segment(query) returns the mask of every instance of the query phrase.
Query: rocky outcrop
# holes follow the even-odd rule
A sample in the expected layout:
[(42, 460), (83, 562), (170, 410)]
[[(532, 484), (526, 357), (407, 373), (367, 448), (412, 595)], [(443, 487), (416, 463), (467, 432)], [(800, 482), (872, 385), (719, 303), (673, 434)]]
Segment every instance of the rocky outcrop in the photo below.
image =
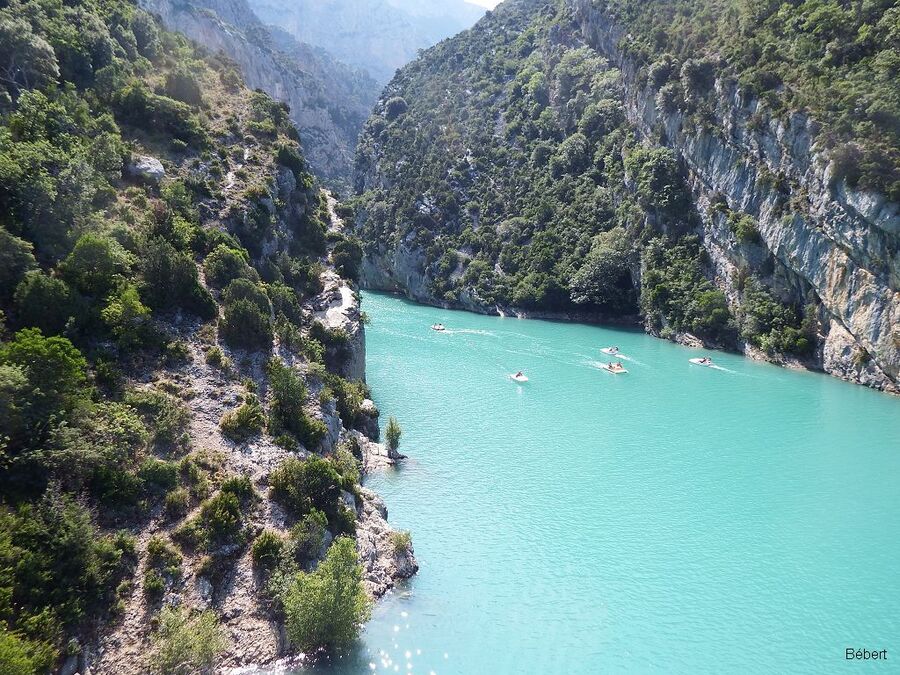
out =
[[(838, 176), (820, 140), (817, 123), (799, 112), (784, 120), (770, 115), (761, 101), (748, 96), (728, 77), (720, 77), (710, 95), (714, 104), (714, 118), (701, 125), (680, 111), (665, 112), (658, 107), (655, 88), (641, 80), (637, 65), (619, 50), (623, 30), (588, 0), (569, 0), (587, 42), (621, 68), (626, 94), (628, 118), (645, 138), (661, 141), (673, 149), (683, 161), (703, 224), (701, 235), (715, 267), (716, 280), (732, 300), (744, 270), (759, 274), (782, 299), (798, 304), (814, 302), (823, 334), (816, 364), (833, 375), (881, 389), (896, 391), (900, 367), (900, 256), (900, 207), (878, 194), (853, 190)], [(728, 208), (750, 214), (758, 221), (763, 255), (755, 259), (754, 252), (738, 242), (709, 205), (724, 198)]]
[(340, 331), (347, 336), (347, 341), (343, 348), (343, 353), (339, 366), (340, 374), (347, 379), (365, 381), (365, 329), (361, 319), (359, 296), (348, 282), (332, 271), (328, 271), (322, 277), (325, 287), (324, 291), (319, 295), (314, 306), (314, 318), (324, 324), (327, 328)]
[(125, 173), (132, 178), (141, 181), (154, 184), (158, 184), (166, 175), (165, 169), (159, 159), (149, 156), (143, 155), (139, 155), (132, 158), (127, 164), (125, 168)]
[(158, 15), (169, 29), (178, 31), (215, 52), (222, 51), (237, 63), (249, 87), (261, 89), (290, 106), (292, 120), (298, 128), (306, 158), (318, 176), (341, 184), (348, 180), (358, 134), (379, 92), (379, 86), (365, 73), (337, 61), (320, 49), (299, 42), (283, 32), (272, 31), (263, 25), (243, 0), (194, 0), (190, 2), (171, 0), (140, 0), (144, 8)]

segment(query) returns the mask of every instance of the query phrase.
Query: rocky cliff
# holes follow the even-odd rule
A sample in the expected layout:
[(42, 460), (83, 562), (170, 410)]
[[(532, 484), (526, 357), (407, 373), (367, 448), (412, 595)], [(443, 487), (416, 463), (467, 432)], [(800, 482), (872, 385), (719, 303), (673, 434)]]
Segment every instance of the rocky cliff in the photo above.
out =
[[(558, 6), (536, 0), (506, 2), (470, 31), (428, 51), (390, 82), (361, 136), (356, 159), (357, 226), (367, 245), (361, 280), (364, 286), (401, 292), (419, 301), (480, 311), (623, 321), (639, 308), (649, 331), (671, 338), (735, 348), (756, 357), (813, 368), (882, 390), (896, 391), (900, 366), (900, 216), (897, 205), (877, 190), (849, 181), (833, 159), (835, 140), (810, 113), (775, 109), (772, 96), (752, 94), (719, 57), (657, 69), (645, 52), (640, 59), (620, 46), (635, 40), (605, 3), (569, 0)], [(713, 73), (699, 92), (690, 77), (705, 66)], [(642, 10), (625, 2), (633, 20)]]
[[(814, 296), (824, 334), (817, 356), (818, 364), (828, 373), (878, 388), (896, 390), (900, 366), (900, 207), (880, 194), (853, 189), (835, 176), (834, 165), (817, 136), (821, 127), (806, 115), (798, 112), (784, 119), (770, 115), (764, 102), (742, 91), (734, 82), (724, 78), (716, 79), (714, 116), (702, 125), (678, 111), (666, 112), (658, 105), (658, 88), (638, 79), (638, 66), (618, 49), (625, 31), (589, 0), (572, 0), (572, 6), (586, 41), (619, 67), (623, 77), (627, 116), (642, 136), (671, 147), (683, 161), (702, 222), (702, 239), (715, 265), (716, 282), (734, 299), (743, 270), (764, 271), (766, 283), (782, 297), (801, 304)], [(724, 198), (728, 208), (751, 214), (759, 222), (759, 246), (745, 247), (725, 225), (725, 217), (709, 207)]]
[(342, 185), (349, 177), (357, 135), (378, 93), (379, 86), (364, 72), (339, 62), (322, 50), (297, 41), (285, 33), (265, 27), (243, 0), (198, 0), (190, 2), (176, 2), (172, 0), (143, 0), (141, 4), (149, 11), (158, 15), (166, 26), (187, 36), (214, 52), (222, 51), (238, 64), (247, 83), (251, 88), (258, 88), (290, 106), (292, 120), (298, 129), (306, 157), (317, 175), (333, 184)]

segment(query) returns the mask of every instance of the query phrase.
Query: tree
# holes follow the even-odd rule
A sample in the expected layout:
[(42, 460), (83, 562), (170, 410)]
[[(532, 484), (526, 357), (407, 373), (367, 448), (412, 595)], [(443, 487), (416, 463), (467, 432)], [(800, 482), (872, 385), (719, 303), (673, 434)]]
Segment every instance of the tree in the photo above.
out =
[(70, 255), (61, 263), (60, 268), (64, 279), (82, 292), (97, 297), (104, 297), (120, 284), (130, 271), (132, 261), (129, 253), (115, 240), (101, 235), (89, 233), (80, 237)]
[(323, 647), (330, 650), (339, 650), (350, 645), (357, 636), (360, 625), (370, 617), (371, 603), (366, 594), (362, 582), (363, 569), (359, 563), (354, 542), (351, 538), (339, 537), (330, 548), (325, 559), (314, 572), (297, 574), (283, 596), (287, 634), (292, 644), (304, 652)]
[(29, 242), (14, 236), (0, 226), (0, 302), (8, 301), (13, 291), (27, 271), (33, 270), (36, 266), (36, 261), (33, 254), (33, 246)]
[(250, 349), (270, 349), (273, 337), (273, 330), (271, 320), (268, 314), (261, 312), (258, 306), (248, 299), (242, 298), (226, 305), (223, 316), (219, 324), (222, 337), (229, 344), (235, 347)]
[(399, 446), (400, 438), (402, 434), (402, 431), (398, 422), (395, 417), (391, 416), (389, 419), (385, 432), (388, 446), (390, 450), (396, 452)]
[(77, 322), (78, 310), (81, 303), (65, 282), (60, 279), (47, 276), (37, 269), (27, 273), (16, 289), (14, 297), (20, 325), (40, 328), (46, 335), (58, 335), (64, 333), (71, 323)]
[(581, 267), (572, 278), (570, 285), (572, 301), (578, 304), (592, 304), (614, 311), (625, 311), (635, 307), (635, 298), (628, 264), (629, 260), (630, 246), (624, 229), (620, 227), (597, 236), (595, 243)]
[(208, 290), (200, 285), (197, 267), (189, 257), (175, 249), (169, 242), (161, 238), (156, 238), (149, 241), (141, 256), (141, 272), (142, 276), (141, 293), (148, 305), (154, 309), (163, 310), (182, 307), (205, 319), (210, 319), (216, 316), (218, 310), (215, 302)]
[(7, 8), (0, 11), (0, 80), (10, 92), (15, 93), (22, 89), (41, 88), (54, 81), (61, 75), (54, 50), (44, 38), (34, 34), (28, 21), (12, 15), (12, 10)]
[(289, 508), (297, 516), (302, 516), (314, 510), (321, 511), (333, 519), (338, 512), (341, 489), (341, 479), (331, 462), (318, 456), (314, 455), (305, 460), (294, 458), (287, 459), (272, 472), (270, 479), (273, 495), (276, 499)]
[(27, 432), (31, 438), (41, 434), (55, 417), (60, 417), (70, 412), (78, 405), (86, 400), (87, 363), (81, 353), (68, 339), (60, 337), (44, 337), (39, 329), (30, 328), (19, 331), (11, 342), (0, 346), (0, 363), (19, 367), (28, 379), (29, 393), (24, 413)]

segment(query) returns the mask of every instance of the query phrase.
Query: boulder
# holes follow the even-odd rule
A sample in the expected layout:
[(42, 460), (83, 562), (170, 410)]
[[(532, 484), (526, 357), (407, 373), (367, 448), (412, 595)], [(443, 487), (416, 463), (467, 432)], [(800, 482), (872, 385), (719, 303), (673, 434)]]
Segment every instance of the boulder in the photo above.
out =
[(160, 160), (150, 156), (143, 155), (133, 156), (130, 162), (126, 166), (126, 173), (131, 177), (146, 182), (158, 184), (166, 174), (165, 170)]

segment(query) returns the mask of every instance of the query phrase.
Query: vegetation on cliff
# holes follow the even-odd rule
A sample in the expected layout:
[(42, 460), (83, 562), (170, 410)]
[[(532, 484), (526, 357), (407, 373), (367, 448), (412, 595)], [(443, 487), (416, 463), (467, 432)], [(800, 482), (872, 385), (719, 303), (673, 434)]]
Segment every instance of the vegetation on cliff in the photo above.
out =
[(882, 191), (895, 201), (900, 201), (900, 20), (900, 10), (892, 0), (811, 0), (784, 2), (769, 0), (652, 0), (643, 3), (630, 0), (598, 0), (593, 3), (619, 22), (627, 35), (620, 46), (643, 66), (642, 75), (650, 80), (668, 104), (702, 117), (709, 106), (713, 79), (725, 75), (737, 82), (746, 96), (762, 98), (771, 114), (805, 110), (824, 126), (824, 141), (832, 150), (842, 176), (857, 184)]
[[(18, 673), (45, 672), (119, 619), (131, 597), (143, 597), (154, 612), (164, 595), (178, 588), (189, 555), (199, 577), (228, 563), (221, 550), (241, 550), (253, 539), (248, 525), (261, 498), (248, 477), (236, 474), (214, 453), (193, 447), (191, 392), (182, 375), (200, 349), (228, 381), (247, 376), (242, 404), (222, 419), (222, 431), (239, 442), (269, 430), (293, 449), (317, 450), (325, 426), (310, 413), (308, 387), (291, 364), (311, 361), (325, 374), (325, 347), (312, 335), (313, 323), (300, 305), (321, 290), (320, 276), (331, 246), (353, 247), (340, 235), (326, 236), (327, 205), (303, 158), (285, 106), (243, 86), (234, 64), (161, 29), (152, 17), (125, 0), (13, 0), (0, 6), (0, 659)], [(212, 615), (169, 614), (161, 617), (156, 654), (161, 671), (174, 661), (207, 664), (221, 647)], [(269, 390), (263, 399), (254, 394), (254, 352), (270, 353)], [(186, 557), (164, 536), (139, 541), (126, 531), (142, 532), (152, 520), (170, 532)], [(272, 344), (277, 331), (294, 335), (292, 345)], [(332, 388), (352, 386), (328, 372)], [(352, 516), (343, 515), (341, 531), (352, 531)], [(203, 645), (191, 647), (192, 635), (203, 636)]]
[[(689, 236), (699, 222), (676, 157), (670, 150), (638, 142), (626, 120), (620, 74), (583, 41), (568, 3), (520, 0), (504, 3), (471, 30), (433, 48), (397, 74), (367, 124), (357, 152), (355, 209), (357, 226), (369, 256), (389, 260), (396, 250), (422, 251), (428, 292), (438, 301), (467, 306), (510, 306), (521, 309), (561, 312), (583, 311), (610, 316), (642, 314), (652, 329), (665, 335), (688, 330), (719, 344), (733, 343), (739, 335), (756, 339), (772, 350), (804, 351), (810, 343), (761, 339), (770, 325), (743, 322), (709, 278), (711, 269), (704, 249)], [(799, 310), (785, 308), (788, 328), (800, 330)], [(753, 241), (746, 224), (742, 222), (742, 237)]]

